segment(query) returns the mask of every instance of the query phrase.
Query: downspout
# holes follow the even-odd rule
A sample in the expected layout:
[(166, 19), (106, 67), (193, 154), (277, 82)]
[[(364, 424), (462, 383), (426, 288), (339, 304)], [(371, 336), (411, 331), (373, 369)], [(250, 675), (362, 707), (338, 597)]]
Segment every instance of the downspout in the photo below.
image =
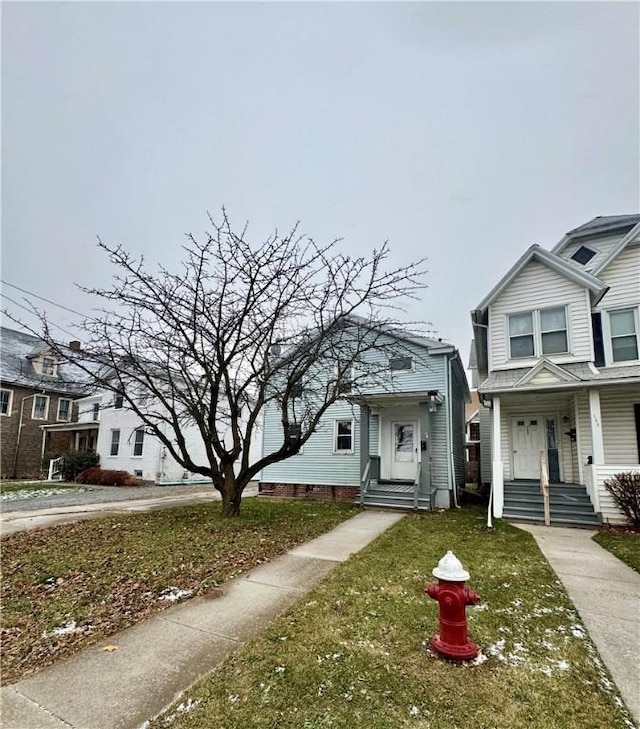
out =
[(460, 507), (457, 500), (457, 489), (455, 481), (455, 469), (453, 449), (453, 434), (452, 430), (453, 412), (452, 383), (451, 363), (452, 359), (449, 355), (446, 355), (447, 363), (445, 369), (445, 390), (447, 394), (448, 405), (446, 411), (446, 416), (449, 451), (449, 456), (447, 464), (449, 481), (452, 487), (454, 506), (457, 510)]

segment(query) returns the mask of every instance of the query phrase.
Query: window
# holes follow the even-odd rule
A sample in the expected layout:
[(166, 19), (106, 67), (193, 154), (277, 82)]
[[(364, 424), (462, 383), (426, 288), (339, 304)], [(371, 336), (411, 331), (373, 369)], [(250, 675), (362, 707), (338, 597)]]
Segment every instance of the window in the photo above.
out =
[(37, 395), (34, 397), (34, 401), (32, 411), (32, 419), (37, 420), (46, 420), (48, 416), (49, 396)]
[(531, 357), (534, 356), (534, 340), (533, 317), (533, 312), (527, 312), (522, 314), (510, 315), (509, 322), (510, 354), (511, 358)]
[(622, 310), (624, 311), (609, 312), (609, 319), (611, 342), (612, 358), (613, 362), (632, 361), (638, 359), (638, 345), (636, 329), (635, 313), (634, 309)]
[(336, 383), (337, 390), (339, 394), (346, 394), (351, 393), (353, 388), (354, 372), (353, 367), (349, 361), (342, 361), (337, 364), (335, 369)]
[(47, 375), (56, 375), (56, 363), (54, 358), (44, 356), (42, 363), (42, 374)]
[(12, 390), (0, 389), (0, 414), (4, 416), (11, 416), (13, 394)]
[(303, 391), (303, 385), (301, 380), (291, 383), (289, 390), (289, 397), (292, 399), (302, 397)]
[(72, 406), (72, 402), (70, 399), (60, 398), (58, 402), (58, 408), (57, 421), (71, 421)]
[(335, 423), (334, 452), (339, 453), (349, 453), (353, 452), (353, 420), (349, 419), (350, 420), (336, 420)]
[(95, 421), (99, 420), (100, 404), (98, 403), (94, 403), (92, 407), (92, 412), (93, 420)]
[(596, 252), (585, 246), (580, 246), (574, 253), (571, 257), (571, 259), (585, 266), (596, 254)]
[(115, 429), (111, 431), (110, 456), (117, 456), (119, 452), (120, 433), (120, 429)]
[(536, 310), (514, 314), (508, 316), (508, 324), (510, 355), (510, 359), (524, 358), (568, 352), (567, 316), (565, 307), (555, 307), (550, 309)]
[(397, 356), (389, 359), (389, 367), (391, 371), (410, 371), (413, 366), (413, 358), (410, 356)]
[(121, 393), (116, 393), (114, 401), (114, 409), (122, 409), (123, 407), (123, 394)]
[(137, 429), (135, 432), (133, 451), (133, 456), (142, 456), (143, 452), (144, 434), (144, 429)]
[(568, 346), (566, 320), (566, 312), (564, 307), (540, 310), (541, 350), (543, 354), (548, 354), (563, 353), (568, 351)]

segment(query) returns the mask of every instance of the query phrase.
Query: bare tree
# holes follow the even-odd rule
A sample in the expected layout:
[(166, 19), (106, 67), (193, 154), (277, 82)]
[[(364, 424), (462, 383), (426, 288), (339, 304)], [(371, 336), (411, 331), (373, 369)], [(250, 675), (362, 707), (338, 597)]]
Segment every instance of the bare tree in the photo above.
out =
[[(224, 515), (238, 515), (244, 487), (265, 467), (295, 455), (316, 429), (326, 409), (340, 397), (356, 398), (363, 385), (376, 374), (376, 357), (367, 356), (384, 345), (380, 333), (398, 325), (393, 316), (404, 297), (413, 297), (423, 286), (423, 261), (387, 270), (389, 249), (386, 243), (367, 258), (351, 258), (337, 251), (337, 241), (323, 246), (300, 234), (297, 226), (284, 237), (276, 233), (254, 248), (247, 241), (247, 228), (236, 234), (224, 210), (220, 224), (210, 218), (211, 230), (201, 241), (189, 235), (181, 271), (173, 273), (162, 267), (152, 274), (141, 259), (98, 241), (116, 270), (111, 288), (82, 289), (103, 300), (102, 314), (82, 324), (88, 341), (74, 362), (92, 376), (95, 385), (115, 392), (185, 470), (210, 478), (221, 495)], [(278, 448), (251, 461), (250, 447), (266, 407), (277, 408), (282, 424), (282, 441)], [(193, 458), (182, 431), (186, 422), (195, 424), (204, 445), (206, 463)], [(44, 339), (55, 349), (55, 342), (44, 319)], [(152, 407), (139, 395), (146, 392)]]

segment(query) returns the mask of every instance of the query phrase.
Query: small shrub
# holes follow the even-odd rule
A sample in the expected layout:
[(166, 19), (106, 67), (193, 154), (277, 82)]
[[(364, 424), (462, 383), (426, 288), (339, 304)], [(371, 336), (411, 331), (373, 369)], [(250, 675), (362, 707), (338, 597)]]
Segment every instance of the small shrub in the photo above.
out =
[(103, 469), (96, 467), (90, 467), (78, 474), (74, 480), (78, 483), (93, 485), (118, 486), (135, 486), (139, 485), (139, 481), (126, 471)]
[(62, 476), (64, 481), (73, 481), (77, 475), (86, 469), (99, 465), (99, 458), (98, 454), (92, 451), (70, 451), (62, 455), (61, 470)]
[(622, 511), (627, 519), (628, 523), (635, 528), (640, 528), (640, 472), (628, 472), (614, 475), (611, 479), (605, 480), (604, 484), (618, 506)]

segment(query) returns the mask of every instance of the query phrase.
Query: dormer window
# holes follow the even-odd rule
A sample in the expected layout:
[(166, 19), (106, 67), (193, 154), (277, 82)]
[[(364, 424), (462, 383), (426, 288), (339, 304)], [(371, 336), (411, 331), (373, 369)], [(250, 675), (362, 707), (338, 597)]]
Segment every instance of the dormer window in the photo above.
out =
[(56, 374), (56, 362), (54, 358), (45, 356), (42, 361), (42, 374), (52, 376)]
[(582, 265), (586, 265), (596, 254), (596, 252), (586, 246), (582, 245), (577, 249), (571, 257), (571, 259)]

